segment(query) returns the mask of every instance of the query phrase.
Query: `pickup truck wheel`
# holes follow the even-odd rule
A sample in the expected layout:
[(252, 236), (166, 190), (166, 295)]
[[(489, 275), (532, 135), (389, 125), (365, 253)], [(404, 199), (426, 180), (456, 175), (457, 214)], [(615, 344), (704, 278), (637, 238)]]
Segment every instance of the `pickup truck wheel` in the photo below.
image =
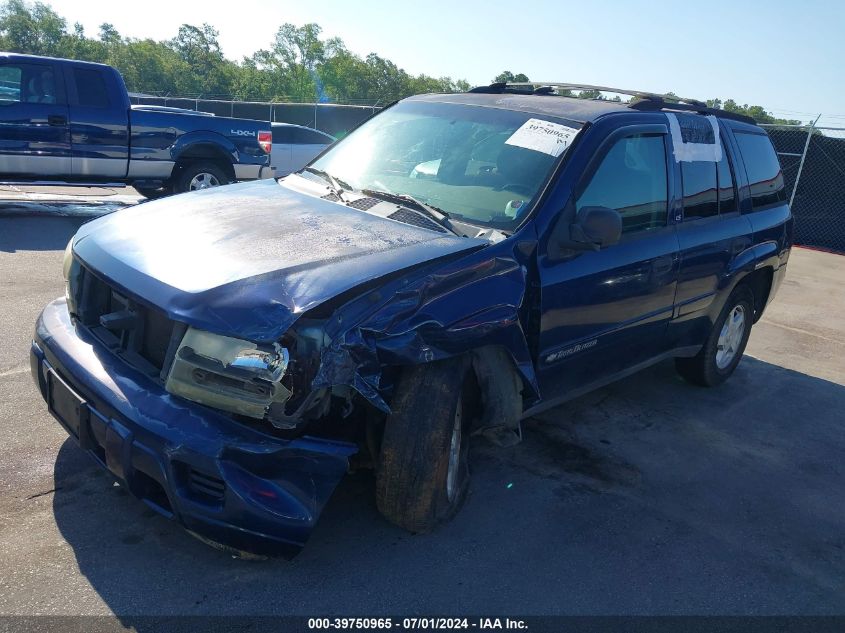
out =
[(144, 188), (135, 186), (135, 190), (141, 195), (150, 200), (160, 198), (172, 194), (173, 190), (170, 186), (166, 186), (155, 189)]
[(391, 522), (413, 533), (427, 532), (456, 514), (466, 497), (469, 481), (468, 455), (471, 390), (470, 364), (465, 357), (424, 364), (407, 369), (399, 379), (391, 405), (392, 413), (387, 420), (382, 440), (379, 464), (376, 475), (376, 500), (379, 511)]
[(180, 193), (205, 189), (222, 185), (228, 184), (230, 181), (224, 170), (213, 162), (197, 162), (195, 163), (190, 163), (179, 170), (179, 172), (175, 179), (175, 192)]
[(676, 358), (676, 369), (681, 376), (691, 383), (711, 387), (719, 385), (731, 375), (742, 358), (750, 333), (754, 318), (754, 297), (750, 289), (744, 285), (740, 285), (731, 294), (725, 304), (703, 348), (694, 358)]

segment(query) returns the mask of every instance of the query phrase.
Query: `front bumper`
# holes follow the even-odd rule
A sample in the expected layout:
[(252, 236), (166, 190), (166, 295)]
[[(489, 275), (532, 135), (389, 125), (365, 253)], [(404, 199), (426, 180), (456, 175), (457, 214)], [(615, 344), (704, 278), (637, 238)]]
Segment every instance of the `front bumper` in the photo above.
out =
[(235, 422), (216, 411), (170, 395), (159, 385), (122, 362), (98, 342), (75, 329), (63, 298), (50, 303), (39, 316), (30, 357), (33, 377), (54, 416), (91, 456), (126, 486), (129, 491), (159, 513), (180, 522), (186, 529), (209, 541), (254, 554), (293, 556), (304, 546), (323, 507), (347, 469), (349, 456), (358, 450), (351, 444), (316, 438), (280, 439)]

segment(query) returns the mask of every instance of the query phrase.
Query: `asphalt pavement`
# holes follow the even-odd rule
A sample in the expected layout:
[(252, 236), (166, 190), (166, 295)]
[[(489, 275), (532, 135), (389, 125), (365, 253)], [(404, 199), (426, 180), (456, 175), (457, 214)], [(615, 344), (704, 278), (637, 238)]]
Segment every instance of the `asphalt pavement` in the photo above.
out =
[(472, 449), (473, 476), (469, 498), (458, 518), (431, 534), (413, 536), (386, 523), (376, 511), (371, 473), (348, 475), (331, 499), (309, 544), (295, 560), (244, 561), (209, 548), (126, 494), (84, 455), (50, 416), (29, 374), (28, 352), (35, 316), (48, 301), (62, 294), (61, 263), (65, 243), (88, 216), (111, 210), (98, 197), (89, 213), (53, 213), (37, 209), (0, 214), (0, 614), (115, 614), (141, 632), (138, 615), (264, 614), (339, 615), (486, 613), (541, 614), (840, 614), (845, 612), (845, 345), (845, 257), (796, 248), (781, 292), (751, 336), (748, 353), (729, 382), (715, 390), (693, 387), (680, 380), (667, 362), (528, 421), (522, 445), (502, 450), (477, 442)]

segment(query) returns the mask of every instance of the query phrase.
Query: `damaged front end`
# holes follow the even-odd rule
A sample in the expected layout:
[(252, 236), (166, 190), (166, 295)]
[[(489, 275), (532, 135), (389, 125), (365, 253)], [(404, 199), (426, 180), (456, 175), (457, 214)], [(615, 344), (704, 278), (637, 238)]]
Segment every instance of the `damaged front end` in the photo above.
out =
[[(500, 445), (518, 442), (523, 400), (538, 397), (527, 325), (535, 316), (536, 299), (528, 285), (535, 237), (526, 230), (522, 239), (496, 241), (446, 236), (317, 202), (306, 208), (289, 192), (279, 192), (263, 184), (241, 188), (235, 205), (224, 204), (230, 196), (216, 193), (217, 207), (188, 198), (181, 208), (146, 205), (85, 226), (67, 252), (68, 303), (50, 304), (42, 316), (33, 350), (33, 373), (50, 403), (52, 372), (91, 410), (83, 422), (59, 419), (79, 442), (141, 498), (152, 504), (149, 490), (155, 489), (156, 506), (201, 536), (247, 551), (265, 550), (262, 539), (284, 544), (285, 555), (304, 545), (320, 511), (357, 451), (363, 463), (377, 460), (378, 444), (371, 431), (386, 420), (395, 380), (406, 367), (460, 356), (471, 357), (483, 404), (476, 430)], [(166, 217), (168, 222), (202, 224), (203, 230), (179, 236), (179, 248), (159, 249), (160, 236), (148, 228)], [(322, 250), (296, 242), (316, 239), (318, 234)], [(250, 224), (244, 224), (244, 208), (250, 209)]]
[[(136, 352), (120, 350), (120, 354), (105, 350), (92, 329), (72, 321), (64, 299), (48, 304), (38, 319), (30, 357), (33, 377), (52, 414), (95, 462), (112, 473), (124, 488), (162, 516), (175, 520), (204, 541), (242, 552), (290, 557), (298, 553), (307, 541), (327, 500), (348, 469), (348, 460), (358, 449), (353, 443), (303, 436), (291, 438), (275, 437), (216, 408), (199, 406), (170, 394), (152, 374), (121, 359)], [(240, 354), (250, 363), (252, 354)]]

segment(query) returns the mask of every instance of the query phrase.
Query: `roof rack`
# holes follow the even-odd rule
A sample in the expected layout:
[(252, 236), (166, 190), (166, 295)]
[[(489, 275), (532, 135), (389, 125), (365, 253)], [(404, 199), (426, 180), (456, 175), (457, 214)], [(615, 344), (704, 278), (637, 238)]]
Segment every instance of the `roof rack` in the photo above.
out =
[(565, 90), (609, 92), (627, 95), (635, 97), (636, 101), (624, 105), (635, 110), (646, 111), (674, 110), (687, 111), (740, 121), (756, 125), (755, 119), (744, 115), (710, 107), (704, 101), (672, 95), (586, 84), (553, 82), (497, 82), (486, 86), (473, 87), (469, 92), (474, 93), (499, 94), (507, 93), (514, 94), (556, 95)]

